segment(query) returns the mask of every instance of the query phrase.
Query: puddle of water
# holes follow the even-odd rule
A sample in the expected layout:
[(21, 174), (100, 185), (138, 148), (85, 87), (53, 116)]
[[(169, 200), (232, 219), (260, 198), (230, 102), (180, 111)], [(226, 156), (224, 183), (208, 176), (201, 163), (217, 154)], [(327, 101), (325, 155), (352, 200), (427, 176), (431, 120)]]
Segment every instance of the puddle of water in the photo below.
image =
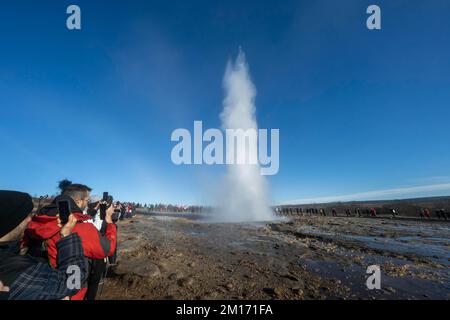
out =
[(419, 256), (426, 257), (438, 263), (446, 265), (450, 265), (450, 251), (441, 244), (432, 244), (424, 243), (422, 238), (420, 243), (415, 242), (411, 243), (406, 243), (398, 241), (398, 239), (393, 239), (385, 238), (381, 240), (373, 237), (355, 236), (343, 236), (344, 238), (352, 240), (356, 240), (362, 242), (366, 245), (371, 248), (393, 252), (399, 254), (413, 254)]
[(195, 232), (191, 231), (193, 232), (189, 232), (186, 234), (196, 237), (206, 237), (207, 235), (207, 233), (203, 232)]
[[(446, 238), (438, 237), (408, 236), (393, 238), (370, 236), (363, 236), (340, 234), (332, 233), (323, 231), (313, 226), (303, 226), (297, 230), (303, 234), (317, 236), (322, 236), (339, 239), (340, 238), (346, 240), (357, 241), (370, 248), (379, 250), (383, 250), (399, 254), (412, 254), (428, 258), (435, 262), (445, 265), (450, 265), (450, 251), (448, 248), (450, 245), (450, 239)], [(409, 231), (411, 229), (405, 229)]]
[(165, 221), (172, 221), (178, 219), (177, 217), (166, 216), (162, 216), (162, 215), (160, 216), (154, 216), (152, 217), (158, 220)]
[(203, 219), (202, 218), (202, 222), (212, 224), (234, 225), (250, 226), (254, 226), (261, 227), (266, 225), (267, 224), (277, 222), (284, 221), (284, 218), (283, 220), (279, 219), (275, 220), (247, 221), (237, 221), (239, 222), (233, 221), (222, 221), (218, 220), (213, 217), (207, 217)]

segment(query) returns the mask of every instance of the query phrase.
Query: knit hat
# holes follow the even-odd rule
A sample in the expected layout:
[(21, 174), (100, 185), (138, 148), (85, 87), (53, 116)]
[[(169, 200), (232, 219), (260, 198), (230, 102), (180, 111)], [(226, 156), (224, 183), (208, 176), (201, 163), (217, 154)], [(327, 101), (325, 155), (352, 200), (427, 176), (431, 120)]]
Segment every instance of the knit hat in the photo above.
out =
[(32, 212), (33, 208), (33, 204), (31, 196), (29, 194), (20, 192), (12, 191), (6, 191), (0, 190), (0, 239), (14, 229)]

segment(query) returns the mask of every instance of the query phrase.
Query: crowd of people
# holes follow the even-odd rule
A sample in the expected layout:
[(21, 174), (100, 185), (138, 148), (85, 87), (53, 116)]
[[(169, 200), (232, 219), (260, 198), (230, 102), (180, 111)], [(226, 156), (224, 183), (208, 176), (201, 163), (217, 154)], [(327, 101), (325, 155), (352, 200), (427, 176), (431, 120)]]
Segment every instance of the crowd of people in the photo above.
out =
[(60, 194), (43, 204), (44, 197), (41, 197), (36, 208), (30, 195), (14, 191), (0, 191), (0, 300), (33, 299), (53, 300), (57, 299), (76, 300), (95, 300), (99, 287), (110, 266), (116, 264), (117, 252), (117, 221), (130, 218), (134, 215), (136, 206), (131, 203), (123, 203), (116, 201), (106, 191), (102, 199), (90, 195), (92, 189), (86, 185), (73, 183), (65, 179), (59, 183)]
[(212, 212), (213, 208), (208, 206), (190, 205), (168, 204), (163, 204), (160, 203), (156, 204), (145, 204), (140, 207), (147, 209), (152, 212), (158, 212), (179, 213), (207, 213)]
[[(326, 208), (308, 208), (289, 206), (284, 206), (280, 207), (274, 207), (275, 214), (284, 215), (312, 216), (314, 215), (325, 216), (329, 215)], [(379, 216), (380, 209), (374, 208), (364, 208), (366, 209), (356, 208), (351, 209), (349, 208), (344, 208), (342, 216), (344, 215), (347, 217), (355, 216), (356, 217), (375, 217)], [(424, 208), (420, 209), (419, 218), (429, 219), (434, 217), (438, 219), (446, 220), (450, 220), (450, 210), (442, 209), (438, 209), (434, 211), (434, 216), (431, 214), (429, 209)], [(394, 218), (399, 215), (398, 210), (390, 207), (387, 211), (390, 216)], [(338, 210), (335, 208), (328, 209), (329, 213), (332, 217), (336, 217), (342, 214), (338, 214)]]

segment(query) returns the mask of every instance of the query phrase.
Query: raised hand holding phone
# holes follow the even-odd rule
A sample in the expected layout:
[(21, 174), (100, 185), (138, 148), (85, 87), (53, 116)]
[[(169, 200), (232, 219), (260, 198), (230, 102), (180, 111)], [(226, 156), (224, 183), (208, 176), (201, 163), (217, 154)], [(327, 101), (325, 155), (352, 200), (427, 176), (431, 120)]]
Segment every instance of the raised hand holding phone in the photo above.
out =
[[(68, 221), (62, 227), (60, 231), (60, 234), (62, 238), (66, 237), (71, 234), (73, 229), (77, 223), (78, 221), (74, 215), (72, 214), (71, 213), (68, 217)], [(58, 216), (58, 220), (59, 224), (62, 224), (60, 219)]]
[(108, 192), (103, 192), (103, 197), (100, 203), (100, 216), (101, 220), (105, 220), (106, 218), (107, 203), (108, 201), (109, 196)]

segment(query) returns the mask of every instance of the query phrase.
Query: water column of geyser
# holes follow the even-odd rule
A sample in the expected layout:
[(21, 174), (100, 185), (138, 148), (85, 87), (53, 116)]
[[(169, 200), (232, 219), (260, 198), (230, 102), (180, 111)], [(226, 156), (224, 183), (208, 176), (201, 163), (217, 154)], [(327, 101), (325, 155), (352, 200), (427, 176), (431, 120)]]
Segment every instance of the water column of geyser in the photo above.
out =
[[(228, 164), (219, 206), (218, 219), (229, 222), (250, 221), (263, 221), (272, 220), (275, 218), (269, 206), (268, 199), (268, 187), (267, 182), (264, 176), (260, 174), (260, 164), (235, 164)], [(228, 62), (223, 81), (225, 96), (223, 103), (223, 110), (220, 116), (223, 129), (253, 129), (257, 131), (258, 128), (255, 113), (255, 103), (256, 89), (251, 80), (249, 73), (248, 67), (244, 53), (240, 50), (235, 62), (231, 61)], [(248, 142), (256, 145), (236, 146), (236, 157), (240, 154), (245, 154), (247, 160), (251, 156), (255, 156), (257, 160), (257, 154), (250, 155), (250, 152), (257, 152), (257, 140)]]

